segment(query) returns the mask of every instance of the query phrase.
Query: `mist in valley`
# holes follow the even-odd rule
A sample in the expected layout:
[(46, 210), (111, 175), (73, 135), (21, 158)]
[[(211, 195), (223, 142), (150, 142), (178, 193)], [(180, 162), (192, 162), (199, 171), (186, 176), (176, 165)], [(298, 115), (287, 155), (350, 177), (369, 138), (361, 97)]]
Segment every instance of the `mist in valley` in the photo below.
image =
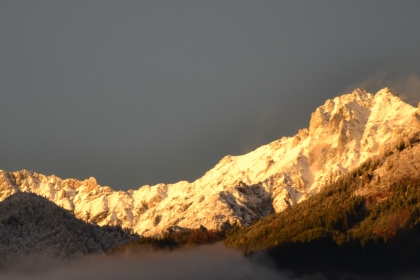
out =
[(163, 250), (158, 251), (142, 247), (134, 251), (115, 254), (108, 254), (92, 255), (78, 260), (56, 261), (40, 256), (21, 259), (0, 274), (1, 278), (14, 279), (91, 279), (97, 280), (116, 279), (315, 279), (326, 279), (320, 275), (308, 277), (296, 278), (293, 273), (285, 271), (278, 272), (269, 260), (262, 255), (249, 258), (243, 256), (240, 252), (227, 249), (222, 243), (214, 245), (208, 245), (171, 251)]
[(92, 255), (76, 260), (56, 260), (40, 255), (28, 257), (23, 257), (7, 267), (0, 273), (0, 278), (14, 280), (27, 279), (44, 280), (61, 279), (65, 280), (80, 279), (104, 280), (113, 279), (229, 279), (295, 279), (310, 280), (317, 279), (321, 280), (328, 279), (418, 279), (418, 273), (405, 275), (395, 274), (376, 276), (378, 275), (355, 275), (350, 273), (333, 271), (321, 272), (308, 274), (276, 269), (274, 263), (262, 253), (249, 256), (245, 256), (240, 252), (226, 248), (221, 242), (214, 245), (205, 245), (196, 247), (173, 250), (156, 250), (145, 247), (139, 247), (134, 251), (112, 254), (104, 254)]

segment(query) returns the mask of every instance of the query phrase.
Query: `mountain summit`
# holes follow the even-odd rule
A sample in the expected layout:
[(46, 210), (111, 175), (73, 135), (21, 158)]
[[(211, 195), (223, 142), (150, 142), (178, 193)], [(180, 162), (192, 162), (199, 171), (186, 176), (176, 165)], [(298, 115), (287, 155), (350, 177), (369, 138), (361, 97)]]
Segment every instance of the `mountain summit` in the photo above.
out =
[(152, 236), (169, 229), (198, 228), (202, 225), (209, 229), (226, 229), (236, 226), (247, 226), (257, 220), (274, 212), (280, 212), (289, 206), (294, 205), (317, 193), (324, 185), (334, 181), (369, 158), (380, 154), (400, 141), (407, 141), (415, 136), (420, 129), (420, 108), (415, 108), (404, 102), (387, 87), (374, 94), (369, 93), (361, 89), (357, 89), (350, 93), (330, 99), (312, 113), (309, 128), (301, 129), (294, 137), (284, 137), (244, 155), (238, 156), (226, 156), (202, 177), (193, 182), (182, 181), (174, 184), (158, 184), (154, 186), (144, 185), (137, 190), (121, 191), (114, 191), (110, 188), (99, 186), (94, 178), (81, 181), (70, 179), (63, 180), (53, 175), (47, 176), (24, 170), (16, 172), (0, 171), (0, 201), (19, 191), (31, 192), (44, 196), (59, 205), (74, 212), (77, 217), (100, 225), (121, 225), (145, 236)]

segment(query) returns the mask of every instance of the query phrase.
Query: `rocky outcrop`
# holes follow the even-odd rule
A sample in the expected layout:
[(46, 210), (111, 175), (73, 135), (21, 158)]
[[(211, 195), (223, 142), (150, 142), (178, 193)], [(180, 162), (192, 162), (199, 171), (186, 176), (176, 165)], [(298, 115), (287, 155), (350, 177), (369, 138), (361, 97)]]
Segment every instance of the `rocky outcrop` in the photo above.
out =
[(419, 128), (420, 128), (420, 104), (419, 102), (418, 109), (413, 115), (412, 119), (411, 123), (412, 121), (412, 126)]
[(297, 132), (299, 133), (293, 137), (292, 148), (296, 147), (299, 144), (303, 141), (309, 136), (309, 132), (308, 129), (304, 128), (305, 129), (301, 129)]
[(153, 186), (145, 185), (136, 190), (122, 191), (113, 191), (110, 187), (99, 186), (94, 178), (81, 181), (70, 179), (63, 180), (55, 176), (46, 176), (25, 170), (16, 172), (0, 171), (0, 201), (19, 191), (31, 192), (41, 195), (61, 206), (74, 212), (76, 216), (90, 222), (102, 225), (121, 225), (143, 235), (156, 235), (170, 228), (189, 228), (226, 229), (237, 226), (248, 226), (253, 222), (273, 212), (280, 212), (318, 192), (326, 184), (332, 182), (370, 157), (381, 153), (395, 143), (416, 134), (420, 127), (417, 123), (420, 110), (405, 103), (388, 88), (384, 88), (375, 95), (360, 89), (327, 101), (312, 114), (309, 129), (303, 128), (293, 137), (284, 137), (242, 156), (226, 156), (202, 177), (192, 183), (183, 181), (173, 184), (160, 184)]

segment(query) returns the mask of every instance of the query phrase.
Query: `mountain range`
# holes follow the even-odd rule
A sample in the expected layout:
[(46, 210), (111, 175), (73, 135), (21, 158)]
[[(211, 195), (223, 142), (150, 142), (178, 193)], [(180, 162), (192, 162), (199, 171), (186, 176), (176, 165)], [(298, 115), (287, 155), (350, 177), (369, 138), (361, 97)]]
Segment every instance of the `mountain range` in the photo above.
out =
[(107, 225), (124, 227), (142, 236), (156, 236), (168, 230), (174, 231), (204, 227), (213, 230), (226, 230), (231, 228), (248, 226), (264, 217), (274, 213), (278, 213), (296, 205), (320, 192), (324, 186), (335, 182), (370, 158), (384, 154), (394, 147), (402, 144), (407, 145), (417, 137), (420, 130), (420, 105), (416, 108), (404, 102), (392, 89), (385, 88), (373, 95), (361, 89), (330, 99), (312, 113), (308, 128), (303, 128), (294, 136), (281, 138), (244, 155), (236, 156), (227, 155), (200, 178), (193, 182), (182, 181), (172, 184), (145, 185), (135, 190), (123, 191), (115, 191), (107, 186), (100, 186), (93, 177), (83, 181), (72, 179), (61, 179), (54, 175), (48, 176), (25, 170), (13, 172), (0, 171), (0, 202), (18, 192), (29, 192), (42, 196), (73, 213), (79, 219), (102, 226)]

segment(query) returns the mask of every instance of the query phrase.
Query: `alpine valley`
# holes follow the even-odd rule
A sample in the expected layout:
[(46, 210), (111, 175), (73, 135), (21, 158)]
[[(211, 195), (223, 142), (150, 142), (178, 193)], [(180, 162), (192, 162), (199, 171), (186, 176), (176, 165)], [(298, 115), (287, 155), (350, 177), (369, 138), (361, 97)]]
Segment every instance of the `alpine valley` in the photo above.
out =
[[(53, 175), (48, 176), (25, 170), (13, 172), (0, 171), (0, 202), (17, 193), (26, 192), (37, 194), (72, 212), (79, 219), (101, 226), (122, 226), (141, 236), (158, 236), (165, 232), (204, 227), (210, 230), (226, 230), (237, 227), (247, 227), (270, 214), (283, 212), (320, 193), (326, 185), (330, 185), (373, 157), (383, 155), (402, 143), (405, 148), (418, 143), (420, 132), (420, 109), (405, 103), (390, 88), (385, 88), (374, 94), (356, 88), (353, 92), (327, 101), (312, 113), (308, 128), (303, 128), (294, 136), (281, 138), (244, 155), (238, 156), (227, 155), (202, 177), (193, 182), (182, 181), (172, 184), (145, 185), (135, 190), (123, 191), (115, 191), (107, 186), (99, 186), (93, 177), (83, 181), (72, 179), (61, 179)], [(368, 176), (386, 176), (386, 169), (382, 169)], [(360, 189), (359, 193), (369, 193), (367, 189)]]

